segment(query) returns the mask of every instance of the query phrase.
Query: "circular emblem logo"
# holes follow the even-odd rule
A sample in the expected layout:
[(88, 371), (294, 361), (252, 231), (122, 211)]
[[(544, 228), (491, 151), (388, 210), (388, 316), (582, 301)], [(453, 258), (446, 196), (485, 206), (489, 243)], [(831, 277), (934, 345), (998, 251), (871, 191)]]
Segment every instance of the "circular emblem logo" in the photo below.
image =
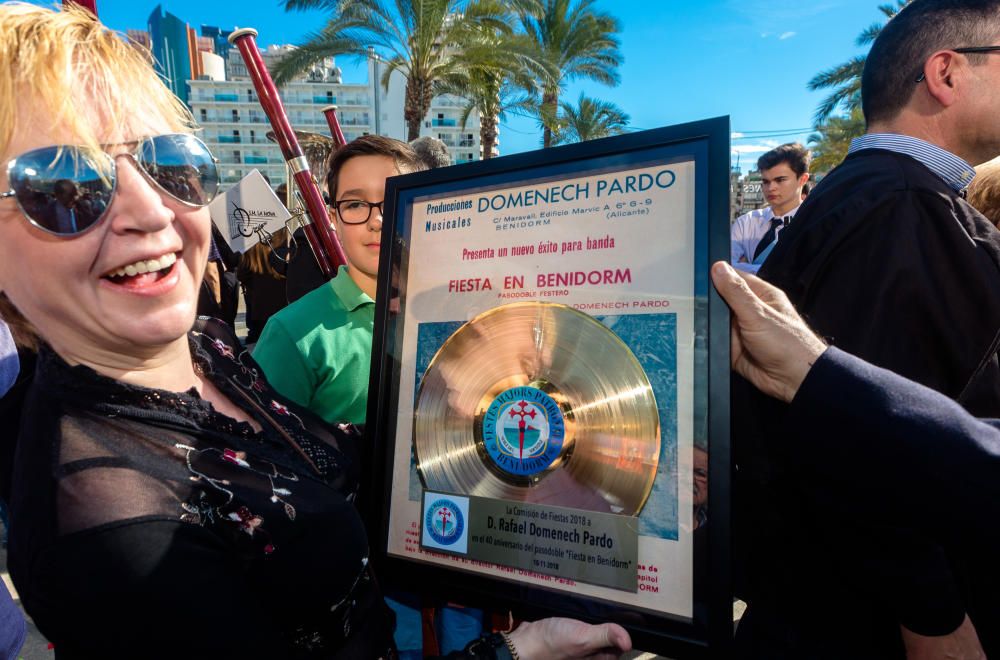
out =
[(487, 410), (483, 420), (482, 436), (486, 453), (500, 470), (514, 476), (529, 477), (544, 471), (560, 456), (565, 438), (565, 427), (562, 412), (556, 402), (543, 391), (530, 386), (520, 386), (506, 390), (496, 397)]
[(434, 501), (428, 509), (425, 518), (425, 528), (433, 540), (441, 545), (452, 545), (461, 538), (464, 528), (464, 521), (461, 511), (457, 505), (448, 499), (439, 499)]

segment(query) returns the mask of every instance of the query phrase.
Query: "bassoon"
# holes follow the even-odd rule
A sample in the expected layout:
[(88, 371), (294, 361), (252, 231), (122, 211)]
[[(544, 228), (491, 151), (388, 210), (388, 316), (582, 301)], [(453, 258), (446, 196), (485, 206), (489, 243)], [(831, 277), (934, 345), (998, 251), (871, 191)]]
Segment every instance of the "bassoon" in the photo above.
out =
[(339, 268), (347, 263), (346, 255), (331, 225), (327, 209), (306, 158), (288, 119), (276, 87), (264, 63), (256, 43), (257, 31), (251, 28), (235, 30), (228, 38), (229, 42), (237, 47), (245, 63), (263, 109), (268, 118), (287, 165), (301, 194), (310, 221), (304, 226), (306, 237), (321, 269), (327, 278), (335, 277)]
[[(334, 105), (329, 105), (322, 108), (321, 110), (327, 120), (334, 143), (334, 151), (346, 145), (346, 139), (342, 131), (337, 115), (338, 106)], [(335, 191), (330, 191), (331, 197)]]
[(96, 0), (63, 0), (63, 6), (77, 5), (90, 11), (95, 16), (97, 16)]

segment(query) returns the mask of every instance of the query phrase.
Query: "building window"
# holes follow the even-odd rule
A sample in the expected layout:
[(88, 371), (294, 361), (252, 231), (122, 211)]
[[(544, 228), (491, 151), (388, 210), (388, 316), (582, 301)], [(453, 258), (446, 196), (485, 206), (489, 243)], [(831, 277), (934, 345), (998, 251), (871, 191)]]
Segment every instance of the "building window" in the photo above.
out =
[(203, 108), (201, 109), (200, 110), (200, 117), (202, 122), (206, 122), (207, 120), (207, 109)]
[(239, 122), (239, 112), (237, 109), (233, 109), (235, 110), (232, 110), (232, 121), (235, 122)]

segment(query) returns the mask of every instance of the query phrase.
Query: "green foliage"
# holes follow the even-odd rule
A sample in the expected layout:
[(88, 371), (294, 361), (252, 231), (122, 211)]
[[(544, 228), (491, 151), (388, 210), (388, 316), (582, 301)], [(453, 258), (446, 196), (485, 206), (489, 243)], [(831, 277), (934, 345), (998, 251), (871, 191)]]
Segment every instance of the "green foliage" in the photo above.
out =
[(587, 97), (582, 92), (576, 106), (564, 101), (560, 103), (560, 113), (557, 118), (556, 127), (553, 138), (553, 144), (568, 144), (617, 135), (626, 132), (630, 117), (613, 103)]
[(285, 10), (322, 9), (331, 11), (331, 17), (321, 31), (309, 35), (304, 43), (277, 63), (271, 73), (278, 84), (288, 82), (322, 58), (340, 55), (367, 57), (370, 45), (387, 63), (381, 82), (386, 88), (392, 72), (399, 71), (407, 80), (404, 112), (410, 140), (418, 136), (420, 123), (429, 109), (435, 83), (465, 67), (464, 55), (484, 29), (503, 34), (511, 32), (512, 16), (508, 3), (501, 0), (392, 0), (391, 4), (386, 0), (285, 0)]
[(556, 72), (551, 78), (542, 81), (542, 103), (536, 112), (543, 126), (543, 146), (550, 146), (561, 93), (566, 84), (576, 79), (591, 79), (613, 87), (621, 81), (617, 70), (623, 61), (618, 36), (622, 28), (617, 19), (596, 9), (594, 0), (542, 0), (533, 8), (523, 8), (519, 11), (522, 30), (536, 45), (547, 70)]
[(612, 86), (619, 83), (618, 68), (622, 62), (617, 35), (622, 30), (617, 19), (595, 9), (595, 0), (284, 0), (285, 10), (321, 9), (331, 13), (326, 25), (276, 64), (271, 73), (278, 84), (288, 82), (324, 58), (337, 55), (367, 58), (369, 45), (387, 62), (381, 84), (386, 87), (393, 72), (399, 71), (407, 80), (404, 112), (410, 140), (416, 137), (435, 93), (452, 93), (467, 99), (462, 126), (474, 110), (479, 112), (484, 156), (489, 157), (488, 143), (495, 143), (497, 121), (510, 111), (538, 116), (543, 124), (545, 146), (551, 144), (562, 89), (573, 79), (587, 78)]
[[(814, 116), (814, 122), (818, 127), (839, 109), (849, 112), (861, 107), (861, 80), (866, 56), (859, 55), (841, 64), (821, 72), (809, 81), (807, 86), (810, 91), (832, 90), (830, 94), (821, 102)], [(891, 19), (912, 0), (896, 0), (896, 4), (883, 4), (877, 8), (886, 18), (886, 22), (876, 22), (867, 27), (856, 39), (856, 44), (860, 47), (870, 46), (884, 27), (887, 21)]]
[(852, 139), (861, 135), (865, 132), (865, 122), (860, 108), (855, 108), (846, 115), (830, 117), (816, 127), (816, 132), (809, 136), (809, 146), (813, 154), (811, 169), (813, 173), (822, 173), (827, 172), (839, 164), (846, 156)]

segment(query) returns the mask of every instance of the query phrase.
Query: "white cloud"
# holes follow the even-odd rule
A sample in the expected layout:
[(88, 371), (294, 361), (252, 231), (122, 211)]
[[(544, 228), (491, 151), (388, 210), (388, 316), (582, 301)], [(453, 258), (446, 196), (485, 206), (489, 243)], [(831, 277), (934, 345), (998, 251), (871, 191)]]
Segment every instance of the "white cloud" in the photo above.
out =
[(790, 38), (796, 35), (796, 31), (788, 31), (783, 33), (779, 36), (779, 40), (785, 40)]
[(761, 38), (767, 38), (772, 35), (771, 34), (770, 32), (763, 32), (759, 34)]
[(744, 137), (744, 134), (739, 132), (732, 132), (731, 135), (731, 139), (739, 139)]
[(754, 144), (733, 145), (731, 149), (733, 154), (750, 154), (763, 153), (779, 146), (778, 142), (769, 140)]

